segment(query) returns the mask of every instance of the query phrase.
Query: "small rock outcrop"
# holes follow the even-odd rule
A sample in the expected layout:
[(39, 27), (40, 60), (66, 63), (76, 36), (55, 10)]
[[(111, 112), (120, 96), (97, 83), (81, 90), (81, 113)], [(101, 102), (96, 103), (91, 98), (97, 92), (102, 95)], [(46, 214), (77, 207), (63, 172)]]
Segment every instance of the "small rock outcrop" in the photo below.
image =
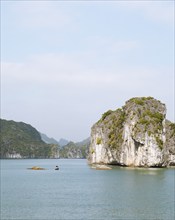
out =
[(163, 167), (175, 165), (175, 124), (167, 120), (166, 119), (166, 105), (151, 97), (139, 97), (137, 98), (133, 98), (126, 102), (122, 108), (114, 111), (109, 110), (103, 114), (101, 119), (95, 124), (93, 126), (91, 130), (91, 144), (89, 149), (88, 160), (90, 164), (112, 164), (124, 166), (151, 167)]
[(45, 168), (40, 167), (36, 166), (34, 166), (30, 168), (27, 169), (34, 170), (45, 170)]

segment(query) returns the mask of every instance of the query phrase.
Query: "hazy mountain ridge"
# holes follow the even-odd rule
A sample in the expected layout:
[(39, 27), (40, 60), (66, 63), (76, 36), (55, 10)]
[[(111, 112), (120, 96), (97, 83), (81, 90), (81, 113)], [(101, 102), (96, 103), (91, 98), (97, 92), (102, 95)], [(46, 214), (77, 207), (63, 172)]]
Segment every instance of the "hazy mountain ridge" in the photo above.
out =
[(53, 138), (49, 138), (46, 134), (40, 133), (40, 134), (42, 141), (43, 141), (48, 144), (55, 144), (59, 145), (59, 142)]
[(90, 144), (89, 138), (81, 142), (76, 143), (72, 142), (69, 142), (65, 139), (61, 138), (59, 142), (53, 138), (49, 138), (47, 135), (38, 132), (35, 128), (30, 125), (23, 122), (16, 122), (12, 120), (8, 120), (0, 119), (0, 125), (1, 129), (0, 138), (0, 143), (1, 147), (0, 158), (86, 158), (87, 155), (88, 143)]
[(70, 160), (70, 158), (74, 159), (72, 158), (77, 158), (81, 159), (86, 158), (88, 154), (88, 150), (90, 145), (90, 138), (88, 138), (80, 142), (74, 143), (75, 142), (70, 142), (66, 145), (61, 148), (60, 147), (59, 154), (60, 158), (69, 158)]
[(68, 144), (69, 142), (69, 141), (63, 138), (61, 138), (58, 143), (59, 143), (60, 147), (62, 147)]
[[(80, 158), (78, 159), (86, 158), (87, 156), (90, 143), (90, 137), (80, 142), (67, 141), (66, 139), (61, 138), (59, 142), (57, 142), (55, 139), (47, 137), (46, 135), (43, 136), (42, 134), (43, 140), (44, 141), (48, 141), (46, 142), (52, 144), (56, 142), (59, 143), (56, 145), (58, 146), (59, 158), (70, 158), (68, 159)], [(48, 138), (46, 140), (45, 136)], [(60, 144), (61, 142), (61, 146)]]
[(30, 125), (23, 122), (16, 122), (12, 120), (8, 120), (0, 119), (0, 126), (1, 130), (0, 135), (0, 142), (1, 148), (0, 157), (3, 158), (52, 158), (56, 156), (58, 154), (57, 149), (54, 145), (46, 144), (46, 143), (42, 141), (40, 134), (35, 128)]
[(54, 139), (55, 138), (50, 138), (46, 135), (41, 133), (41, 139), (47, 143), (53, 144), (57, 144), (58, 146), (59, 158), (73, 158), (71, 159), (78, 158), (86, 158), (88, 153), (88, 149), (90, 144), (90, 137), (80, 142), (77, 142), (69, 141), (63, 138), (60, 139), (59, 142)]

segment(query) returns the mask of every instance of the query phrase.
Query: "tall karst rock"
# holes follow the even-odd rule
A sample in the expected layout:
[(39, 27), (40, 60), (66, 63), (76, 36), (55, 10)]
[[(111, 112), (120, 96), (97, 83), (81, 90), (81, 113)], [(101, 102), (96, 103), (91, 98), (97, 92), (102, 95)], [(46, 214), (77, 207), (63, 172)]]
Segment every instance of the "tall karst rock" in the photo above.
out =
[(166, 105), (151, 97), (142, 97), (140, 98), (133, 98), (126, 102), (124, 106), (120, 109), (113, 111), (110, 110), (103, 114), (101, 119), (95, 124), (93, 126), (91, 130), (91, 143), (88, 157), (89, 163), (93, 163), (114, 164), (124, 166), (156, 167), (175, 165), (175, 124), (167, 120), (166, 119)]

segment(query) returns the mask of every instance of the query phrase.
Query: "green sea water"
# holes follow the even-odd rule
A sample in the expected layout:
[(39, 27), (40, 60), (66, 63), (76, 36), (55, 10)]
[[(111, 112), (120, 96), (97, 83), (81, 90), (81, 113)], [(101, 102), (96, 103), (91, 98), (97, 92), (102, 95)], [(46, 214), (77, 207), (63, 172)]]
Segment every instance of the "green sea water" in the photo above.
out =
[[(175, 169), (159, 169), (155, 168), (149, 169), (139, 169), (115, 167), (111, 170), (99, 170), (91, 169), (86, 160), (66, 159), (44, 159), (40, 160), (28, 159), (23, 160), (1, 160), (1, 202), (0, 206), (1, 210), (1, 220), (63, 220), (61, 219), (70, 220), (104, 220), (132, 220), (173, 220), (175, 216)], [(37, 171), (26, 169), (33, 166), (39, 166), (47, 169)], [(59, 171), (53, 170), (57, 164), (60, 169)]]

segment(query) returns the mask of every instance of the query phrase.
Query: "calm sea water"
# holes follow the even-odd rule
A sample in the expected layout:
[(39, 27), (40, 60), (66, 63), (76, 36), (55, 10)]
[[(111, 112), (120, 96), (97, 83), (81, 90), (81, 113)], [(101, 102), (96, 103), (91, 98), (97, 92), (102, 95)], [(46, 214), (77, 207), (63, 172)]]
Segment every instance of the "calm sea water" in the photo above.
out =
[[(119, 219), (122, 220), (128, 219), (139, 220), (173, 220), (175, 215), (174, 213), (175, 185), (175, 169), (136, 169), (115, 167), (111, 170), (95, 170), (90, 168), (87, 164), (86, 160), (64, 160), (46, 159), (40, 160), (1, 160), (1, 220), (9, 220), (13, 219), (18, 220), (53, 220), (72, 219), (81, 220), (92, 220), (90, 219), (107, 220)], [(26, 169), (33, 166), (40, 166), (47, 169), (35, 171)], [(55, 165), (59, 165), (60, 171), (54, 171)]]

